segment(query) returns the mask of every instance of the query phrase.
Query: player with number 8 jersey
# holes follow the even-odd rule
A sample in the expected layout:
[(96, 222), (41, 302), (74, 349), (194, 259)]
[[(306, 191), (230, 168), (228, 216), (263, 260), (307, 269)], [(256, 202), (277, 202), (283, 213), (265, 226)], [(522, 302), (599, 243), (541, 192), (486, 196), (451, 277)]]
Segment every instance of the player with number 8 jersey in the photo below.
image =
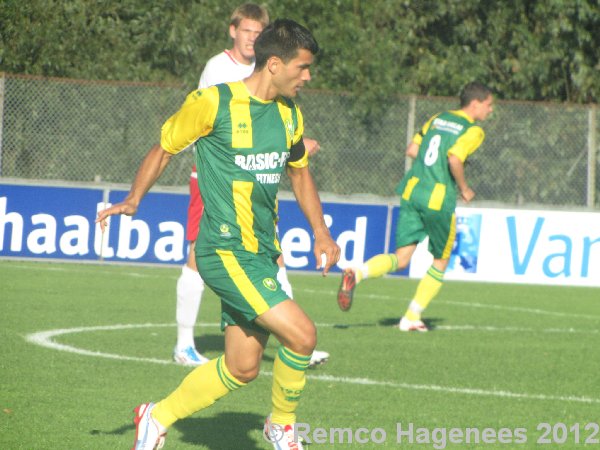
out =
[(429, 331), (426, 325), (421, 319), (421, 314), (441, 288), (456, 235), (456, 223), (455, 212), (457, 193), (466, 203), (476, 195), (466, 181), (464, 170), (465, 160), (474, 153), (484, 140), (484, 131), (474, 122), (485, 120), (492, 111), (493, 98), (491, 90), (479, 82), (471, 82), (464, 87), (460, 96), (460, 109), (443, 112), (433, 116), (413, 138), (406, 151), (406, 155), (414, 159), (413, 165), (395, 190), (402, 197), (395, 235), (396, 253), (376, 255), (357, 268), (345, 268), (337, 298), (338, 304), (342, 310), (350, 309), (355, 288), (361, 281), (406, 268), (419, 242), (429, 237), (428, 249), (433, 256), (433, 263), (420, 283), (408, 308), (399, 325), (400, 331)]
[(402, 196), (402, 200), (410, 201), (421, 204), (428, 209), (454, 211), (456, 205), (457, 189), (453, 176), (450, 171), (447, 156), (451, 154), (457, 156), (463, 163), (480, 145), (484, 139), (483, 129), (477, 125), (461, 110), (442, 112), (430, 118), (418, 133), (414, 136), (413, 142), (421, 149), (417, 154), (412, 167), (397, 187), (396, 192)]

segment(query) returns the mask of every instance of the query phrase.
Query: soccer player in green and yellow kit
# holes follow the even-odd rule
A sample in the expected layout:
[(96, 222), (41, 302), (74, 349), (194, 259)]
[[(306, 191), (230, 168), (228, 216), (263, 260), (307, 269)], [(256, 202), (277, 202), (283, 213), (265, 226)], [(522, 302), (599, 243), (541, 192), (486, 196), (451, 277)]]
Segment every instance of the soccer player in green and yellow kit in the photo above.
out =
[(286, 169), (298, 202), (314, 232), (314, 251), (317, 262), (325, 255), (324, 274), (339, 260), (340, 248), (331, 237), (324, 220), (321, 203), (308, 166), (308, 157), (302, 139), (304, 126), (301, 111), (291, 99), (310, 78), (309, 70), (319, 46), (309, 31), (295, 22), (283, 19), (275, 21), (264, 29), (254, 44), (256, 62), (254, 72), (243, 80), (198, 90), (189, 94), (181, 108), (163, 125), (160, 145), (153, 146), (141, 165), (126, 200), (99, 213), (97, 221), (104, 227), (106, 217), (117, 214), (134, 215), (142, 198), (158, 178), (173, 155), (194, 144), (200, 191), (205, 204), (199, 235), (196, 242), (196, 255), (199, 271), (206, 284), (221, 298), (222, 322), (225, 333), (225, 354), (194, 369), (170, 395), (158, 402), (141, 404), (135, 410), (136, 437), (134, 450), (146, 450), (162, 447), (167, 429), (175, 422), (211, 405), (221, 397), (257, 378), (264, 349), (271, 333), (281, 342), (273, 366), (272, 411), (265, 423), (265, 435), (277, 449), (302, 449), (294, 432), (295, 412), (305, 384), (305, 372), (316, 344), (316, 327), (298, 304), (288, 297), (277, 280), (279, 247), (276, 231), (277, 211), (276, 197), (281, 175)]
[(428, 331), (427, 327), (421, 319), (421, 314), (441, 288), (454, 241), (456, 228), (455, 212), (457, 194), (467, 203), (476, 195), (465, 179), (464, 162), (484, 141), (484, 131), (474, 122), (485, 120), (493, 109), (493, 95), (489, 88), (478, 82), (471, 82), (462, 89), (460, 96), (460, 109), (439, 113), (428, 120), (409, 145), (405, 153), (414, 160), (413, 166), (403, 178), (395, 191), (402, 197), (396, 231), (396, 253), (378, 255), (370, 259), (360, 267), (346, 269), (343, 273), (337, 299), (341, 309), (345, 311), (351, 308), (355, 287), (365, 279), (378, 277), (407, 267), (418, 243), (429, 236), (429, 250), (433, 256), (433, 263), (419, 284), (415, 294), (399, 324), (401, 331)]

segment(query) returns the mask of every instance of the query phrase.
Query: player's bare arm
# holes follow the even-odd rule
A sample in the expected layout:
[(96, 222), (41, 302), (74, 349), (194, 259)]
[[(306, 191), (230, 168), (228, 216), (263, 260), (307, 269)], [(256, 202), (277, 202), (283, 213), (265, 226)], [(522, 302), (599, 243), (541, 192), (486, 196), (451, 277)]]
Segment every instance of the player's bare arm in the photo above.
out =
[(466, 202), (470, 201), (475, 197), (475, 193), (468, 185), (466, 181), (464, 170), (464, 164), (457, 155), (450, 154), (448, 157), (448, 161), (451, 174), (453, 176), (462, 198)]
[(304, 137), (303, 139), (305, 148), (307, 153), (309, 157), (311, 157), (317, 153), (320, 149), (320, 145), (318, 141), (314, 139)]
[(131, 216), (135, 214), (142, 199), (148, 191), (160, 176), (168, 164), (172, 155), (157, 144), (151, 148), (140, 165), (129, 193), (123, 202), (114, 205), (98, 213), (96, 223), (99, 223), (103, 232), (106, 225), (106, 220), (109, 216), (123, 214)]
[[(301, 168), (288, 167), (288, 173), (295, 196), (300, 207), (307, 219), (312, 229), (315, 236), (315, 241), (314, 252), (317, 263), (317, 269), (322, 268), (324, 277), (329, 272), (330, 268), (338, 262), (340, 255), (340, 249), (336, 242), (332, 239), (323, 217), (322, 206), (312, 175), (307, 167)], [(325, 264), (321, 263), (322, 254), (325, 258)]]
[(405, 153), (407, 157), (414, 159), (417, 157), (419, 149), (419, 145), (414, 142), (411, 141), (411, 142), (408, 146)]

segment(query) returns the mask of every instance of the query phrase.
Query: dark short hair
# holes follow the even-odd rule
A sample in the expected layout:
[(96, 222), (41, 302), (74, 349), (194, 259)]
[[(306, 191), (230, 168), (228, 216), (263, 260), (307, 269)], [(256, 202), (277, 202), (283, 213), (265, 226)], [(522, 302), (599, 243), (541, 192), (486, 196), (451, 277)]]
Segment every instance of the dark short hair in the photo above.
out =
[(487, 99), (489, 95), (493, 94), (492, 90), (484, 84), (477, 81), (473, 81), (465, 85), (462, 89), (459, 96), (460, 100), (460, 108), (467, 106), (474, 100), (483, 101)]
[(254, 44), (255, 60), (255, 69), (259, 70), (263, 68), (270, 57), (275, 56), (280, 58), (285, 64), (295, 57), (300, 49), (304, 49), (310, 51), (313, 55), (318, 53), (319, 47), (315, 39), (309, 30), (291, 19), (277, 19), (265, 28), (256, 40)]

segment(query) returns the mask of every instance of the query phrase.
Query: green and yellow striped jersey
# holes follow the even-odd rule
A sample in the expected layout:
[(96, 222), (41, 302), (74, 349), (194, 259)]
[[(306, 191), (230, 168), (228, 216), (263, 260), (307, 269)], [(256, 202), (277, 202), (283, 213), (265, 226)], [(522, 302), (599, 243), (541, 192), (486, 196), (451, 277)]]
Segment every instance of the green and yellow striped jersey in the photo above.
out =
[(458, 156), (463, 163), (481, 145), (485, 136), (482, 128), (474, 124), (473, 120), (461, 110), (442, 112), (430, 118), (419, 132), (413, 137), (413, 142), (420, 146), (418, 154), (410, 170), (403, 178), (396, 190), (403, 200), (415, 202), (434, 210), (453, 210), (456, 206), (457, 188), (449, 167), (448, 156), (452, 154)]
[(212, 253), (217, 249), (244, 250), (255, 254), (264, 252), (275, 255), (281, 251), (275, 229), (277, 218), (277, 195), (280, 178), (287, 165), (302, 168), (308, 166), (308, 158), (302, 142), (303, 120), (300, 110), (291, 99), (280, 97), (268, 102), (251, 96), (243, 81), (222, 84), (191, 92), (180, 110), (167, 121), (162, 128), (161, 145), (167, 152), (176, 153), (194, 143), (199, 186), (205, 206), (196, 247), (197, 255)]

